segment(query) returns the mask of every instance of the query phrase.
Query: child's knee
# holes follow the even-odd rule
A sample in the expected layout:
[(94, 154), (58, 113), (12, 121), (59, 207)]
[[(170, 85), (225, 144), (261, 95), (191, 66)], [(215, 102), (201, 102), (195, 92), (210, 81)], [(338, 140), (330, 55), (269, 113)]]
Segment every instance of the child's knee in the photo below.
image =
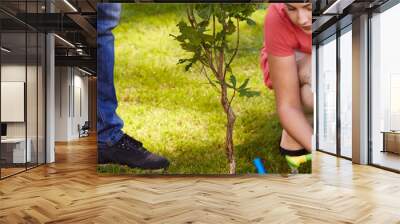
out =
[(304, 54), (304, 55), (301, 59), (297, 61), (297, 70), (300, 82), (301, 85), (308, 84), (312, 83), (311, 82), (311, 55), (307, 54)]
[(313, 112), (314, 102), (314, 98), (312, 90), (310, 84), (305, 84), (301, 86), (300, 92), (301, 96), (301, 100), (305, 113), (311, 113)]

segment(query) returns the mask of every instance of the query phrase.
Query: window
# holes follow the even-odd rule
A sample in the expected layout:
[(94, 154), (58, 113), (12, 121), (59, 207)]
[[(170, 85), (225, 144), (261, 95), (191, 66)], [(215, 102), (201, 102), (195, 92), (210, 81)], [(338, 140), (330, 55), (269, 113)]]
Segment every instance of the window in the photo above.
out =
[(318, 149), (324, 151), (331, 153), (336, 153), (336, 83), (336, 37), (335, 35), (319, 45), (318, 52), (318, 100), (317, 104), (318, 108)]
[(351, 25), (342, 31), (340, 38), (340, 123), (340, 155), (349, 158), (353, 157), (352, 156), (352, 34)]
[[(39, 165), (45, 163), (45, 54), (45, 35), (12, 16), (1, 12), (0, 18), (8, 21), (0, 24), (0, 45), (1, 49), (0, 66), (1, 97), (0, 99), (1, 123), (4, 129), (0, 146), (0, 179)], [(32, 13), (39, 13), (43, 9), (44, 1), (38, 1), (32, 2), (20, 1), (17, 6), (11, 2), (1, 2), (0, 6), (10, 6), (9, 9), (13, 9), (22, 16), (25, 12)]]
[(371, 60), (372, 58), (371, 85), (371, 97), (370, 102), (371, 106), (370, 117), (372, 123), (370, 132), (371, 132), (372, 147), (371, 162), (376, 165), (386, 167), (391, 169), (400, 170), (400, 102), (399, 98), (400, 94), (400, 65), (398, 56), (400, 51), (400, 34), (396, 28), (400, 19), (400, 5), (397, 5), (381, 13), (375, 14), (371, 19), (372, 38)]

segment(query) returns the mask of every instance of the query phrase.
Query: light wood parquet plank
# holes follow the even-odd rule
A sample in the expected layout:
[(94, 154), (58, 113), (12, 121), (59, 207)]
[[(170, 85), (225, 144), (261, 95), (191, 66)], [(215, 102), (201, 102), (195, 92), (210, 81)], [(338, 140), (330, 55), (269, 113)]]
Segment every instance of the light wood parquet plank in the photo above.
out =
[(400, 175), (368, 166), (355, 165), (348, 161), (318, 152), (314, 153), (313, 174), (284, 177), (280, 175), (227, 177), (218, 178), (212, 177), (161, 177), (104, 176), (96, 174), (96, 138), (86, 138), (82, 140), (65, 144), (57, 144), (56, 153), (56, 163), (39, 167), (13, 177), (0, 181), (0, 223), (172, 223), (381, 223), (400, 223)]

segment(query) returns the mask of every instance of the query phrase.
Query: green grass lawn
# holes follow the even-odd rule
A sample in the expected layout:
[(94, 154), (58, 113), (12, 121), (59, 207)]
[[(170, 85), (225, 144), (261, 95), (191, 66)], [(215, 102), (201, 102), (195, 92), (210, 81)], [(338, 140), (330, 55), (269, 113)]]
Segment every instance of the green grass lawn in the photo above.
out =
[[(142, 142), (151, 151), (167, 157), (171, 162), (168, 174), (228, 174), (229, 169), (224, 150), (225, 126), (226, 118), (219, 101), (219, 96), (200, 73), (198, 67), (186, 73), (183, 65), (177, 65), (178, 59), (185, 57), (185, 53), (170, 35), (179, 33), (176, 23), (185, 18), (185, 5), (179, 4), (124, 4), (122, 16), (119, 26), (114, 30), (116, 51), (115, 81), (119, 104), (118, 113), (125, 122), (124, 131)], [(256, 157), (262, 157), (265, 161), (265, 166), (269, 173), (287, 173), (289, 169), (285, 159), (279, 155), (278, 147), (281, 129), (275, 109), (273, 92), (265, 88), (259, 64), (259, 54), (263, 39), (263, 20), (266, 9), (259, 9), (252, 17), (257, 22), (257, 26), (250, 26), (245, 23), (241, 24), (241, 46), (232, 68), (240, 84), (245, 78), (250, 78), (250, 87), (262, 94), (258, 97), (250, 98), (236, 98), (233, 107), (237, 116), (234, 138), (238, 174), (256, 173), (252, 160)], [(111, 173), (143, 173), (143, 171), (111, 165), (98, 167), (98, 172)], [(307, 163), (300, 168), (301, 173), (311, 173), (311, 164)]]

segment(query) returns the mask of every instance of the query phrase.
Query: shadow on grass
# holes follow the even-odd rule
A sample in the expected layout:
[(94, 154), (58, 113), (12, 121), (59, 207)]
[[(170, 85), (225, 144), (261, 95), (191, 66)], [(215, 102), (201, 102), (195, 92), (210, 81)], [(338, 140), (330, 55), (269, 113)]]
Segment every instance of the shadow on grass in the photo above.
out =
[[(264, 166), (269, 173), (289, 173), (290, 169), (284, 157), (279, 154), (279, 145), (282, 128), (280, 127), (278, 116), (275, 114), (266, 114), (259, 110), (250, 110), (246, 116), (242, 116), (242, 118), (239, 122), (243, 123), (240, 132), (243, 133), (242, 138), (243, 143), (236, 146), (237, 170), (238, 173), (251, 173), (256, 171), (252, 163), (255, 157), (260, 157), (264, 162)], [(299, 169), (299, 173), (311, 173), (311, 162), (302, 164)]]
[[(185, 175), (190, 174), (228, 174), (229, 172), (227, 161), (224, 152), (219, 149), (221, 145), (209, 143), (193, 145), (197, 143), (193, 141), (193, 144), (188, 144), (180, 147), (173, 151), (164, 151), (159, 153), (161, 154), (170, 160), (170, 166), (167, 171), (162, 173), (169, 174)], [(158, 170), (154, 171), (128, 168), (127, 166), (123, 166), (108, 164), (110, 165), (98, 165), (98, 172), (102, 173), (121, 174), (156, 174), (162, 172)]]

